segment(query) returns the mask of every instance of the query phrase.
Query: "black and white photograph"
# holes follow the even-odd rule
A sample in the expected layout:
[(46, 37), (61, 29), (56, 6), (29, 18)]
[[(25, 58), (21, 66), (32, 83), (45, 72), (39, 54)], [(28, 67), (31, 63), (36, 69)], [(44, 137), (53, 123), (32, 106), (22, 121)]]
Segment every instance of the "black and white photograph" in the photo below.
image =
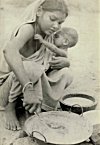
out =
[(0, 145), (100, 145), (100, 1), (98, 0), (0, 0)]

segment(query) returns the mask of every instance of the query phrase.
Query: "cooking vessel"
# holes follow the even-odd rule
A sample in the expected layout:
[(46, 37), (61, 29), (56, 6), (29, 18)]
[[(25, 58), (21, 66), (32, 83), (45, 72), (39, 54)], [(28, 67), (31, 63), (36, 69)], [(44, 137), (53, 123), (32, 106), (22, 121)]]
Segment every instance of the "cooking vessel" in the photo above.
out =
[(47, 112), (43, 112), (37, 115), (37, 114), (32, 116), (26, 120), (24, 128), (26, 133), (31, 137), (38, 143), (42, 145), (46, 145), (50, 144), (57, 145), (65, 145), (77, 144), (82, 142), (88, 139), (92, 134), (93, 130), (92, 125), (90, 125), (86, 119), (85, 119), (83, 115), (79, 115), (71, 112), (72, 111), (66, 112), (68, 111), (51, 111)]
[[(76, 93), (78, 94), (69, 94), (63, 97), (62, 98), (60, 101), (60, 105), (63, 111), (69, 111), (72, 105), (77, 103), (77, 104), (81, 105), (82, 109), (83, 107), (83, 112), (89, 111), (90, 110), (94, 110), (96, 108), (97, 104), (97, 100), (92, 96), (84, 94), (80, 94)], [(78, 106), (73, 106), (72, 111), (72, 112), (76, 113), (81, 114), (81, 108)]]

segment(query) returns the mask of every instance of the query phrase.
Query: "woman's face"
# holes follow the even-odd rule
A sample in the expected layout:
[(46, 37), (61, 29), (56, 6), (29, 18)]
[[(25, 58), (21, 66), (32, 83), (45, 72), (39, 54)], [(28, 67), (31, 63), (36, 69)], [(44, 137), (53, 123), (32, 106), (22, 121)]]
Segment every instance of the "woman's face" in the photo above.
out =
[(61, 25), (64, 21), (66, 17), (67, 16), (63, 13), (59, 11), (55, 11), (51, 12), (47, 11), (43, 11), (41, 14), (41, 16), (39, 16), (38, 23), (41, 30), (41, 31), (47, 35), (49, 35), (56, 31), (60, 28)]

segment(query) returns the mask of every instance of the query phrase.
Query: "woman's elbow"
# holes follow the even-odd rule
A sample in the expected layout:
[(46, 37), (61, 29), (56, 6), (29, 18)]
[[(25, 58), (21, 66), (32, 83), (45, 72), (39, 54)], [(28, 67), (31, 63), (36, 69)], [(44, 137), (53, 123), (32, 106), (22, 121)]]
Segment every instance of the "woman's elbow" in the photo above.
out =
[(3, 53), (5, 57), (8, 53), (9, 51), (9, 49), (7, 47), (7, 43), (3, 49)]
[(3, 53), (4, 55), (8, 55), (11, 54), (14, 49), (14, 44), (11, 42), (7, 42), (4, 47), (3, 49)]
[(6, 55), (8, 53), (7, 44), (6, 44), (3, 49), (3, 54)]
[(11, 57), (12, 53), (13, 50), (11, 49), (10, 42), (9, 42), (7, 43), (6, 43), (3, 49), (3, 54), (5, 58), (10, 57)]

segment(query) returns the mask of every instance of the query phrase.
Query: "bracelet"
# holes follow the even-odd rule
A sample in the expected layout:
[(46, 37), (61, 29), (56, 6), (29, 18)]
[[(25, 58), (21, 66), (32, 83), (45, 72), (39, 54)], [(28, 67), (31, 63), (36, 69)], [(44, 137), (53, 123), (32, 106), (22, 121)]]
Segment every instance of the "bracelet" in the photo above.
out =
[(24, 86), (22, 90), (22, 93), (24, 93), (26, 88), (29, 84), (33, 85), (33, 82), (27, 82)]

